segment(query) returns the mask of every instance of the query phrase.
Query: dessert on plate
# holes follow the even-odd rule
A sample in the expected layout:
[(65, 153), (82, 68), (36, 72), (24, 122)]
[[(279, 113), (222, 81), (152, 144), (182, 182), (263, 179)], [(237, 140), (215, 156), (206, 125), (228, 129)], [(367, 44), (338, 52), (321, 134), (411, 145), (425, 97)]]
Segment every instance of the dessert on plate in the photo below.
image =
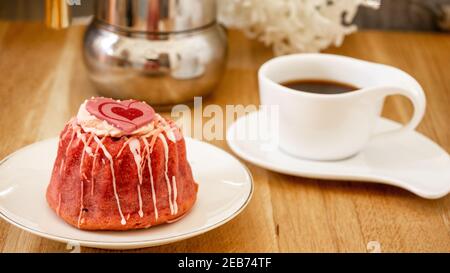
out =
[(46, 195), (48, 203), (57, 215), (73, 226), (85, 230), (125, 230), (146, 228), (165, 223), (170, 223), (179, 219), (191, 209), (196, 200), (198, 185), (194, 180), (190, 166), (186, 158), (185, 141), (180, 131), (173, 122), (160, 116), (146, 103), (133, 100), (119, 101), (107, 98), (92, 98), (84, 102), (80, 107), (78, 114), (67, 123), (60, 135), (59, 146), (51, 178)]

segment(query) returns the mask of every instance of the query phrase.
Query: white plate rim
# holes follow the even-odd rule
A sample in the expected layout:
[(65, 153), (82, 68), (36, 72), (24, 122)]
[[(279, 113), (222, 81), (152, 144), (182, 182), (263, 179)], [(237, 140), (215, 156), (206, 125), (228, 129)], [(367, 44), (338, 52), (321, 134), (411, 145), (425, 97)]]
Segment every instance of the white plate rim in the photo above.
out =
[[(22, 224), (15, 221), (9, 217), (0, 209), (0, 217), (10, 224), (38, 236), (52, 240), (65, 243), (78, 244), (81, 246), (105, 249), (135, 249), (163, 245), (191, 238), (205, 233), (223, 225), (235, 218), (238, 215), (245, 209), (251, 200), (254, 192), (254, 182), (252, 174), (246, 165), (233, 155), (222, 149), (214, 145), (188, 137), (183, 137), (187, 140), (197, 142), (226, 154), (238, 162), (245, 170), (250, 182), (250, 190), (244, 203), (233, 214), (222, 220), (193, 232), (189, 232), (161, 239), (145, 240), (121, 242), (109, 242), (73, 239), (61, 236), (58, 236), (30, 228)], [(54, 137), (38, 141), (20, 148), (10, 154), (0, 161), (0, 166), (17, 154), (27, 149), (45, 142), (54, 140), (57, 137)]]

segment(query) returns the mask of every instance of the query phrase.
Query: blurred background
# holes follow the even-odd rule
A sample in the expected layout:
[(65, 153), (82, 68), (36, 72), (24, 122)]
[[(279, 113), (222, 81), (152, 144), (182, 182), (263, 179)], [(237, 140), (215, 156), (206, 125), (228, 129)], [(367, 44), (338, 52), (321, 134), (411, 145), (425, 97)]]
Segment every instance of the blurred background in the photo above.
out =
[[(66, 29), (59, 34), (76, 33), (72, 41), (69, 34), (64, 41), (70, 41), (71, 48), (81, 54), (76, 63), (83, 59), (88, 76), (99, 95), (120, 99), (132, 98), (148, 101), (165, 109), (178, 103), (189, 102), (196, 96), (205, 96), (217, 89), (227, 63), (229, 42), (228, 37), (236, 37), (236, 30), (272, 49), (274, 56), (302, 52), (318, 52), (341, 47), (345, 38), (359, 29), (382, 30), (369, 32), (388, 35), (401, 34), (447, 36), (450, 32), (450, 0), (240, 0), (18, 0), (14, 1), (0, 0), (0, 22), (5, 27), (30, 29), (34, 42), (53, 42), (42, 37), (46, 33), (52, 33), (52, 29), (63, 29), (73, 25), (90, 25)], [(21, 47), (16, 47), (17, 52), (21, 52)]]
[[(357, 15), (354, 20), (355, 24), (364, 29), (381, 29), (404, 30), (431, 31), (450, 31), (450, 0), (382, 0), (382, 4), (379, 10), (375, 10), (367, 7), (360, 7)], [(43, 18), (45, 7), (45, 0), (0, 0), (0, 19), (9, 20), (39, 20)], [(93, 1), (83, 1), (83, 5), (73, 5), (72, 10), (74, 17), (83, 17), (92, 14), (94, 8)]]

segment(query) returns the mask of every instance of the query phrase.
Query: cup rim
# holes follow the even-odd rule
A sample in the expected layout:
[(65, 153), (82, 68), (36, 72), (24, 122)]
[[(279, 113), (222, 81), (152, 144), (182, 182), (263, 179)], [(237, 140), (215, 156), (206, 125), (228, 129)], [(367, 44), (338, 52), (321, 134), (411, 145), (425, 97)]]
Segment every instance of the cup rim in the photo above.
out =
[[(296, 90), (285, 86), (269, 78), (266, 74), (269, 67), (275, 63), (285, 59), (300, 58), (323, 58), (332, 58), (361, 63), (367, 65), (384, 69), (389, 69), (394, 72), (399, 73), (406, 77), (417, 86), (421, 89), (421, 87), (417, 80), (404, 71), (395, 67), (383, 64), (363, 60), (351, 57), (340, 55), (324, 53), (299, 53), (295, 54), (292, 54), (275, 57), (270, 59), (261, 65), (258, 71), (258, 76), (260, 80), (282, 91), (295, 96), (303, 96), (318, 99), (342, 99), (362, 95), (373, 88), (386, 87), (391, 86), (388, 84), (360, 87), (356, 90), (349, 92), (334, 94), (330, 94), (312, 93), (300, 90)], [(320, 80), (320, 77), (316, 78)]]

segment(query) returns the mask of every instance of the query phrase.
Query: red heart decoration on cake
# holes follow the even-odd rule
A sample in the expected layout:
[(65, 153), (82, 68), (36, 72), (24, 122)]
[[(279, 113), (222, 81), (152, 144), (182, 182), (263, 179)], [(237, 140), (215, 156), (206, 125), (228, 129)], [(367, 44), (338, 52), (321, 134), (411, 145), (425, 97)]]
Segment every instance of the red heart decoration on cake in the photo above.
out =
[(143, 112), (137, 109), (133, 108), (129, 108), (127, 109), (119, 107), (114, 107), (110, 109), (112, 112), (125, 118), (131, 121), (143, 115)]
[(87, 111), (99, 119), (106, 121), (115, 127), (122, 130), (126, 133), (130, 133), (148, 124), (154, 119), (155, 115), (154, 109), (145, 103), (134, 100), (118, 101), (107, 98), (94, 98), (87, 101), (86, 106)]

